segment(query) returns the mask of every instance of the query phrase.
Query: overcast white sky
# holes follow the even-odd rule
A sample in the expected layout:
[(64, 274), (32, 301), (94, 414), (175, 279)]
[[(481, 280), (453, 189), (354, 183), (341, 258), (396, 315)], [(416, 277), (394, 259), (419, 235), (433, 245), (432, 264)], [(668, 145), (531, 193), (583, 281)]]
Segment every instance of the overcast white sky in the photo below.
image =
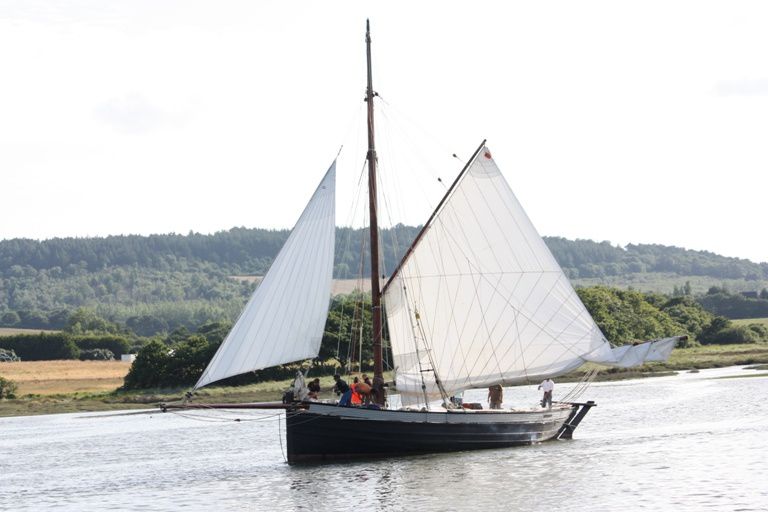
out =
[[(404, 196), (438, 176), (449, 182), (461, 166), (456, 160), (434, 165), (396, 155), (395, 144), (400, 136), (426, 161), (435, 148), (467, 158), (483, 138), (541, 234), (627, 243), (660, 243), (768, 262), (768, 5), (763, 2), (646, 1), (642, 2), (434, 2), (70, 1), (1, 1), (0, 13), (0, 239), (216, 231), (236, 226), (290, 228), (340, 147), (338, 224), (346, 224), (353, 185), (363, 164), (363, 116), (365, 19), (370, 16), (374, 41), (375, 87), (387, 103), (380, 122), (382, 169), (410, 177), (398, 188)], [(395, 220), (417, 225), (425, 220), (435, 199), (409, 200), (422, 208)], [(403, 126), (417, 135), (399, 135)]]

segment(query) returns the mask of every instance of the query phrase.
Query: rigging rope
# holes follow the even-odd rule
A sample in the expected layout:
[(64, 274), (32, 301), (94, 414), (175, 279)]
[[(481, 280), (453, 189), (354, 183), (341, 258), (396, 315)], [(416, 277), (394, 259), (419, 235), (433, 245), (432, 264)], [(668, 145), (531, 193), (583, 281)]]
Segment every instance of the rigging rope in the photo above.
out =
[(283, 449), (282, 438), (282, 432), (280, 418), (278, 415), (278, 437), (282, 456), (283, 456), (285, 462), (287, 462), (287, 458)]
[(564, 396), (559, 401), (563, 402), (574, 401), (578, 399), (589, 387), (592, 382), (599, 372), (599, 368), (593, 368), (588, 370), (579, 382)]
[[(270, 420), (280, 416), (284, 413), (282, 412), (274, 414), (263, 415), (257, 418), (242, 418), (238, 417), (234, 418), (223, 415), (217, 416), (195, 414), (182, 412), (177, 409), (170, 409), (167, 411), (184, 418), (207, 422), (245, 422)], [(217, 408), (207, 407), (203, 404), (195, 408), (204, 411), (218, 410), (222, 410)], [(237, 412), (238, 416), (247, 415), (249, 413)]]
[[(356, 217), (362, 203), (361, 199), (364, 195), (362, 189), (364, 184), (365, 168), (365, 163), (363, 163), (358, 176), (357, 189), (353, 203), (348, 214), (347, 224), (351, 227), (347, 228), (347, 233), (344, 254), (349, 253), (352, 247), (352, 236), (355, 231), (352, 220)], [(336, 359), (341, 361), (341, 346), (342, 330), (346, 316), (346, 302), (343, 300), (339, 324), (339, 331), (337, 339), (337, 344)], [(358, 282), (358, 289), (362, 290), (362, 269), (360, 268), (356, 274)], [(350, 361), (350, 346), (347, 347), (346, 361)], [(338, 276), (339, 278), (352, 276), (344, 275), (346, 276)], [(353, 314), (353, 319), (356, 314), (356, 308)], [(366, 209), (362, 208), (365, 216)], [(365, 246), (361, 246), (361, 254), (364, 247)]]

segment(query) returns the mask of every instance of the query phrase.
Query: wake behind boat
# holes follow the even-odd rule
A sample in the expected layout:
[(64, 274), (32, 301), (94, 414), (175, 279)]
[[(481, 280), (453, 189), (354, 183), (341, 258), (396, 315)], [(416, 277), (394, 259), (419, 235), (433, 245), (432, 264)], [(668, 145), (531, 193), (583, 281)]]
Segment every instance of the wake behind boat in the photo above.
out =
[[(512, 192), (484, 142), (477, 148), (386, 282), (380, 283), (377, 211), (377, 158), (374, 134), (374, 93), (372, 78), (370, 30), (366, 29), (369, 210), (374, 371), (373, 386), (374, 405), (353, 407), (314, 401), (287, 404), (287, 458), (289, 462), (505, 447), (569, 438), (594, 402), (556, 403), (549, 408), (517, 410), (467, 410), (452, 399), (468, 389), (536, 382), (570, 372), (587, 362), (623, 367), (667, 359), (678, 337), (613, 348), (606, 340)], [(329, 307), (335, 247), (335, 188), (336, 164), (332, 163), (272, 266), (195, 386), (195, 389), (237, 374), (317, 357)], [(389, 410), (383, 373), (382, 340), (384, 306), (396, 376), (395, 383), (403, 406)], [(303, 386), (297, 387), (297, 398), (304, 398)]]

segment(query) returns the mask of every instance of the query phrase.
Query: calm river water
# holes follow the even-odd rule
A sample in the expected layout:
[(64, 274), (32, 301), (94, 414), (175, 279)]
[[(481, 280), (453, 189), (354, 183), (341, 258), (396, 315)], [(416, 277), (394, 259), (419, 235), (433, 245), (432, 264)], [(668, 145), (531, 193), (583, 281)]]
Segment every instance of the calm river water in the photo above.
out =
[[(739, 511), (768, 509), (768, 377), (718, 378), (730, 375), (754, 375), (754, 370), (730, 368), (639, 380), (593, 384), (582, 398), (598, 402), (577, 430), (574, 439), (528, 447), (300, 467), (286, 465), (279, 435), (285, 420), (271, 412), (197, 412), (189, 417), (170, 413), (70, 414), (0, 419), (0, 510), (262, 510), (361, 511), (502, 510), (506, 511), (609, 510)], [(533, 405), (539, 395), (534, 386), (505, 389), (505, 403)], [(571, 385), (556, 385), (555, 396), (565, 393)]]

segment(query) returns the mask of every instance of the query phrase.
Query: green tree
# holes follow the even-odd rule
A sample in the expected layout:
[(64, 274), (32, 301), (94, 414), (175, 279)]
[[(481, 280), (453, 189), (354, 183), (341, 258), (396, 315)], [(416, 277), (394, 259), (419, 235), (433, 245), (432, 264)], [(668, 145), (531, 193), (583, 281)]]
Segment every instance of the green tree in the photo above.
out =
[(0, 337), (0, 347), (8, 350), (12, 350), (21, 358), (26, 361), (78, 359), (79, 349), (71, 338), (67, 335), (63, 333), (47, 333), (41, 332), (37, 334), (23, 334)]
[(150, 336), (168, 331), (168, 325), (166, 321), (153, 315), (141, 315), (129, 317), (126, 321), (126, 327), (138, 335), (147, 337)]
[(675, 321), (666, 313), (658, 309), (645, 300), (645, 296), (640, 292), (629, 290), (621, 290), (600, 286), (586, 288), (579, 288), (577, 292), (590, 313), (608, 340), (617, 344), (621, 344), (670, 336), (689, 334), (686, 328)]
[(15, 394), (18, 387), (16, 383), (10, 380), (0, 376), (0, 399), (11, 399), (15, 398)]
[(100, 317), (92, 310), (85, 308), (77, 308), (69, 318), (63, 331), (73, 334), (101, 333), (119, 334), (122, 330), (119, 326)]
[(709, 324), (702, 331), (699, 336), (699, 340), (703, 343), (716, 343), (719, 338), (720, 340), (719, 332), (732, 328), (732, 322), (727, 318), (720, 316), (715, 316)]
[(14, 311), (9, 311), (2, 315), (0, 321), (3, 325), (11, 327), (16, 325), (20, 322), (20, 318), (18, 314)]
[(691, 296), (686, 295), (679, 297), (675, 297), (658, 304), (659, 309), (666, 313), (676, 322), (685, 328), (686, 332), (698, 338), (701, 333), (712, 321), (715, 316), (704, 310)]
[(229, 332), (232, 326), (232, 324), (228, 322), (211, 322), (202, 325), (197, 329), (197, 333), (202, 336), (210, 343), (217, 345), (221, 343)]
[[(351, 361), (364, 362), (371, 360), (373, 356), (371, 344), (367, 341), (372, 339), (371, 326), (372, 322), (371, 311), (371, 300), (369, 294), (354, 293), (335, 297), (331, 304), (318, 358), (322, 360), (334, 358), (344, 365)], [(364, 340), (361, 355), (360, 352), (360, 339)]]
[(210, 344), (205, 337), (198, 334), (195, 334), (190, 336), (184, 341), (175, 346), (173, 352), (170, 357), (170, 363), (168, 371), (168, 381), (162, 384), (171, 386), (186, 385), (192, 385), (196, 383), (215, 353), (219, 344)]
[(202, 334), (191, 334), (169, 346), (154, 339), (140, 350), (124, 381), (124, 388), (129, 389), (136, 389), (162, 387), (175, 387), (192, 385), (197, 381), (217, 350), (219, 343), (215, 342), (211, 343)]
[(153, 340), (143, 347), (139, 352), (124, 380), (124, 387), (127, 389), (137, 389), (158, 387), (168, 381), (168, 363), (171, 357), (171, 350), (165, 345), (156, 340)]

